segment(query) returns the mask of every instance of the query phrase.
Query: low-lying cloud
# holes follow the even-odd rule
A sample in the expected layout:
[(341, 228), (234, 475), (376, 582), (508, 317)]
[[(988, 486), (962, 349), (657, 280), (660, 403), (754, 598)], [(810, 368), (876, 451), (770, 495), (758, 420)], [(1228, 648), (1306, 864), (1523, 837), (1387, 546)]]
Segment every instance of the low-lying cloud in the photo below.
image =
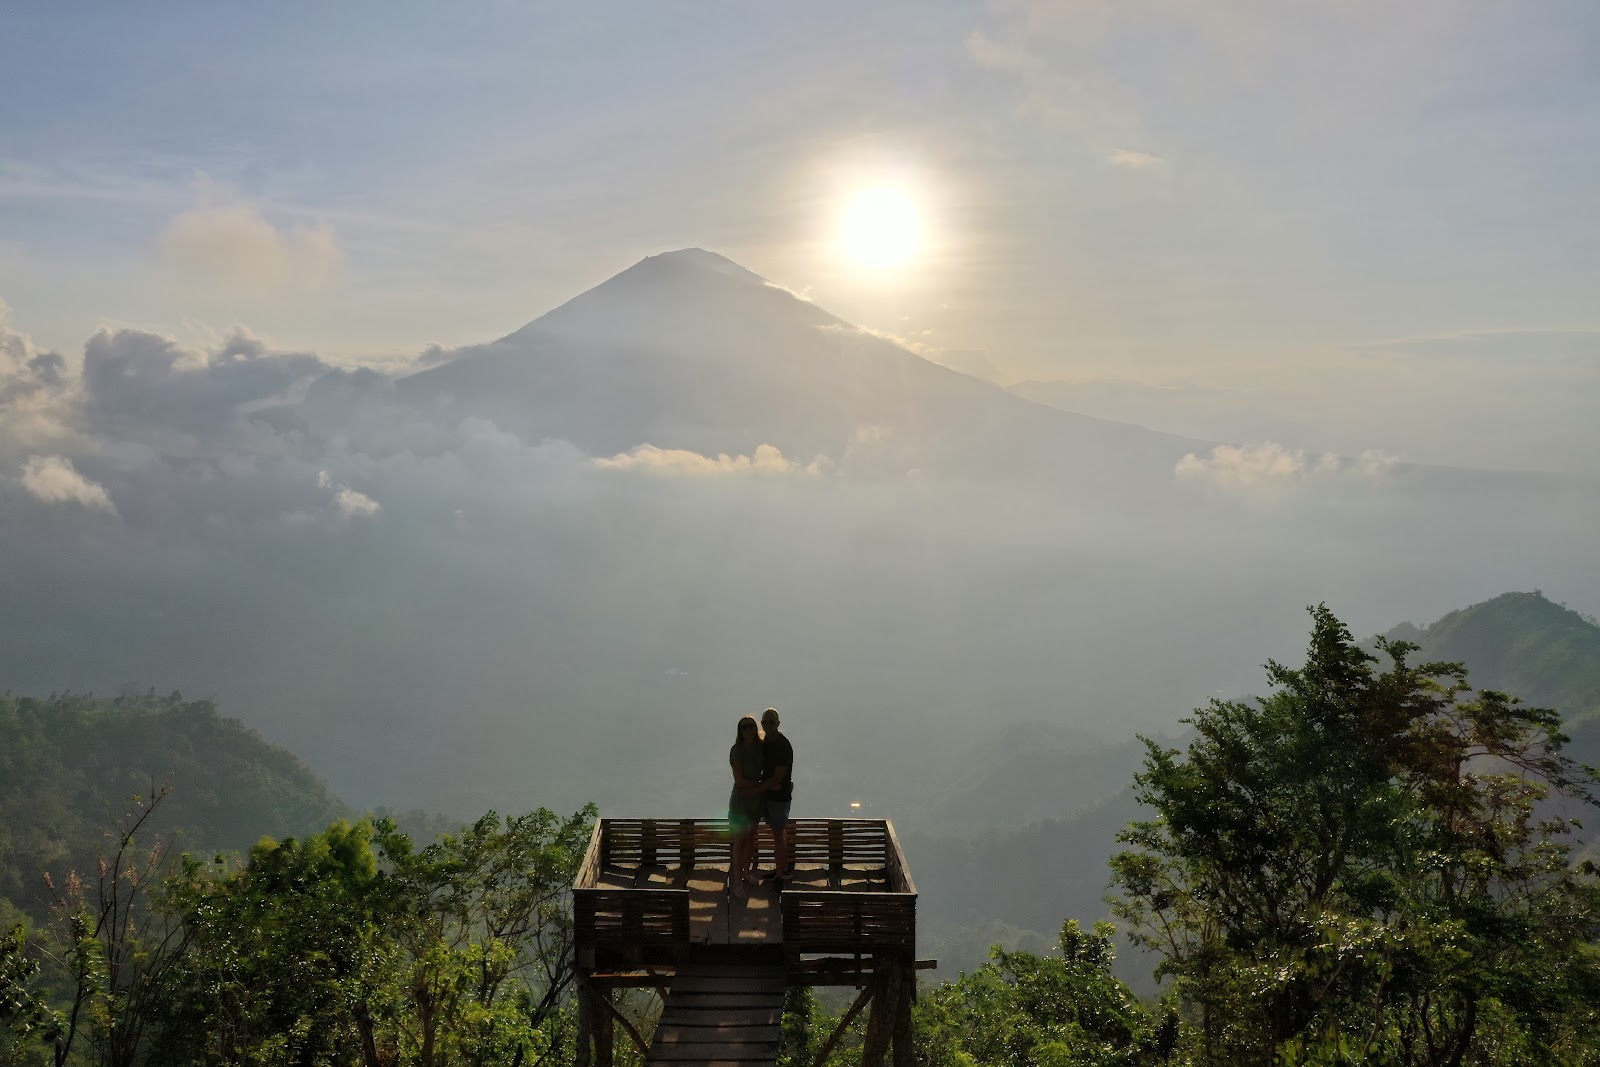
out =
[(1369, 477), (1377, 477), (1390, 471), (1396, 464), (1395, 458), (1377, 450), (1370, 450), (1351, 460), (1331, 453), (1313, 454), (1269, 441), (1245, 445), (1217, 445), (1205, 457), (1192, 452), (1179, 459), (1174, 472), (1180, 481), (1205, 484), (1227, 490), (1250, 490), (1295, 485), (1312, 478), (1354, 474)]
[(645, 443), (628, 452), (608, 457), (597, 457), (592, 462), (598, 468), (608, 470), (632, 470), (664, 475), (698, 477), (749, 474), (784, 475), (798, 474), (813, 475), (821, 473), (827, 464), (820, 457), (804, 465), (786, 458), (778, 448), (769, 444), (759, 445), (751, 455), (721, 453), (713, 457), (689, 450), (660, 448)]

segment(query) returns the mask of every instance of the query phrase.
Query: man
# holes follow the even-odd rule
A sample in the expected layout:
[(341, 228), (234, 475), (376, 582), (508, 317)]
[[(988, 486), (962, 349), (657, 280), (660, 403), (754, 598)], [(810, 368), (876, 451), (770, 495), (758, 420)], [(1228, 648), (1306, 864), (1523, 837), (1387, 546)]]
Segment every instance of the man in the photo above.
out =
[(763, 784), (767, 792), (764, 816), (773, 834), (775, 868), (770, 876), (780, 889), (794, 873), (793, 838), (788, 826), (793, 789), (792, 774), (793, 750), (780, 728), (781, 719), (776, 708), (768, 708), (762, 714), (761, 721), (764, 735), (763, 755), (766, 777)]

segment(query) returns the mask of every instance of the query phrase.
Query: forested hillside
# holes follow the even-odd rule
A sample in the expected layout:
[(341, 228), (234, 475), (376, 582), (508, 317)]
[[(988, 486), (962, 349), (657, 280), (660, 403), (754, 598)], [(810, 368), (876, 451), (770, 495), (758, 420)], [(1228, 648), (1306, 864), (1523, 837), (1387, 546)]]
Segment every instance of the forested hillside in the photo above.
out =
[(107, 698), (68, 693), (36, 698), (0, 694), (0, 898), (37, 918), (45, 907), (41, 871), (92, 870), (95, 846), (105, 844), (113, 823), (135, 795), (148, 799), (154, 786), (171, 785), (152, 830), (194, 850), (243, 850), (263, 837), (312, 834), (350, 812), (318, 775), (295, 755), (270, 743), (238, 721), (221, 715), (212, 700), (188, 700), (176, 692), (162, 697), (152, 693)]
[(1561, 712), (1572, 740), (1570, 755), (1591, 764), (1600, 763), (1600, 623), (1534, 592), (1512, 592), (1446, 615), (1425, 628), (1402, 623), (1385, 636), (1419, 644), (1424, 659), (1464, 663), (1475, 687), (1507, 692), (1532, 705), (1549, 707)]

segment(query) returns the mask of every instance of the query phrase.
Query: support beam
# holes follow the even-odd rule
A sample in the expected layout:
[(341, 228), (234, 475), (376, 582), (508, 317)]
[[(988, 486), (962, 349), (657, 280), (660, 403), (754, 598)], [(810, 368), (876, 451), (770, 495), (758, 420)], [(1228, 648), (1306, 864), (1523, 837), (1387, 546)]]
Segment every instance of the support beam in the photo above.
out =
[(605, 1024), (609, 1028), (612, 1020), (620, 1024), (639, 1051), (642, 1057), (648, 1055), (649, 1048), (636, 1028), (616, 1006), (609, 989), (597, 990), (598, 996), (596, 1002), (608, 1017)]
[(871, 997), (872, 991), (870, 986), (861, 990), (856, 999), (824, 1043), (815, 1061), (815, 1067), (823, 1067), (844, 1032)]
[(898, 979), (898, 968), (891, 964), (884, 967), (874, 978), (872, 985), (874, 995), (862, 1052), (862, 1067), (883, 1067), (894, 1030), (894, 1026), (901, 999), (901, 983)]
[(577, 1008), (578, 1012), (575, 1059), (575, 1067), (591, 1067), (591, 1045), (594, 1035), (594, 1027), (593, 992), (586, 978), (580, 975), (576, 982)]
[(892, 979), (898, 986), (898, 992), (893, 1019), (893, 1067), (915, 1067), (912, 1009), (916, 990), (915, 968), (902, 965), (895, 966)]
[(595, 1040), (594, 1067), (614, 1067), (614, 1028), (613, 1020), (617, 1012), (611, 1001), (612, 995), (610, 989), (594, 989), (592, 994), (594, 1006), (597, 1010), (591, 1009), (594, 1020)]

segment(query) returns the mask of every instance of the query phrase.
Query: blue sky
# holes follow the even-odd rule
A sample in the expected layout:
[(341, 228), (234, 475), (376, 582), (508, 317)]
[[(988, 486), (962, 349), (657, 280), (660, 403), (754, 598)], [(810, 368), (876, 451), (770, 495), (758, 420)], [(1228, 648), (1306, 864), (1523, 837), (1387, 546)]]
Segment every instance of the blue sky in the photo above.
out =
[[(716, 250), (864, 325), (903, 336), (932, 356), (996, 376), (1229, 389), (1309, 423), (1431, 460), (1545, 466), (1598, 441), (1585, 416), (1600, 399), (1600, 209), (1600, 8), (1586, 1), (1301, 4), (1079, 0), (1067, 3), (820, 3), (81, 5), (10, 3), (0, 15), (0, 282), (12, 328), (71, 355), (99, 325), (141, 325), (201, 346), (241, 322), (275, 342), (349, 360), (389, 360), (500, 335), (647, 254), (694, 244)], [(851, 189), (886, 180), (911, 188), (924, 212), (928, 251), (905, 270), (869, 277), (837, 255), (831, 223)], [(1544, 434), (1536, 452), (1428, 449), (1450, 420), (1408, 438), (1394, 423), (1431, 398), (1469, 419), (1501, 418)]]

